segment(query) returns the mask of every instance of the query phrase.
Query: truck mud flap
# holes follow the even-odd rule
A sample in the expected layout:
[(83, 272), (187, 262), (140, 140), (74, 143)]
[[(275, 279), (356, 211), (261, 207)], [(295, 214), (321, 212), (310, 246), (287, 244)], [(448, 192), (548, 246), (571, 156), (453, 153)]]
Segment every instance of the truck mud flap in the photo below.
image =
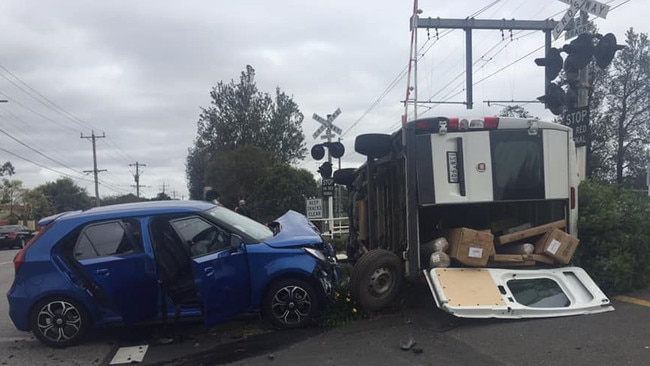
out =
[(581, 267), (565, 267), (548, 269), (509, 269), (487, 268), (437, 268), (425, 270), (424, 274), (437, 306), (444, 311), (461, 318), (504, 318), (508, 319), (557, 317), (600, 313), (614, 310), (608, 298)]

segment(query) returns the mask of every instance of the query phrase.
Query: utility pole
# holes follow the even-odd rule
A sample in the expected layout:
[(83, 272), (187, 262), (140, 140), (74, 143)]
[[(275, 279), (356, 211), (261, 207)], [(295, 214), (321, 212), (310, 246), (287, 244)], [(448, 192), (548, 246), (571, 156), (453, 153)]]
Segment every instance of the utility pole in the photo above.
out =
[(140, 175), (140, 167), (144, 167), (147, 165), (145, 164), (140, 164), (137, 160), (135, 164), (129, 164), (129, 166), (135, 166), (136, 170), (134, 176), (135, 181), (136, 183), (135, 188), (136, 186), (136, 197), (138, 198), (140, 197), (139, 193), (140, 185), (140, 179), (139, 181)]
[(105, 169), (99, 170), (97, 169), (96, 148), (96, 138), (105, 138), (105, 134), (103, 132), (102, 136), (96, 136), (93, 129), (91, 136), (84, 136), (82, 132), (81, 138), (91, 139), (92, 143), (93, 153), (93, 170), (89, 171), (83, 171), (86, 173), (90, 173), (90, 172), (94, 173), (95, 194), (96, 206), (100, 206), (99, 192), (98, 187), (98, 173), (101, 172), (106, 171)]

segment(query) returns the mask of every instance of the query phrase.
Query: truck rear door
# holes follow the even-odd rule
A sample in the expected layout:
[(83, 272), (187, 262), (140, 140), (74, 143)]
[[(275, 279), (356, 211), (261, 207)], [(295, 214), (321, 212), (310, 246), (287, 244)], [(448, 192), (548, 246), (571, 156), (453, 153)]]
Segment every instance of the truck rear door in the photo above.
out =
[(614, 310), (609, 300), (582, 268), (576, 267), (563, 267), (565, 268), (542, 269), (533, 270), (484, 268), (435, 268), (424, 272), (437, 306), (441, 309), (458, 317), (469, 318), (538, 318), (600, 313)]

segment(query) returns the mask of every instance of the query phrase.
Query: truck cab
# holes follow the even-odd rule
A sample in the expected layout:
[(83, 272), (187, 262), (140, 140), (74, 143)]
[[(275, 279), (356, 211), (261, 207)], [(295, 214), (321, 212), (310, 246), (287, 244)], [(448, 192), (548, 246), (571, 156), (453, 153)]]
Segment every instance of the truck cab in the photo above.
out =
[(422, 275), (436, 277), (429, 265), (429, 252), (424, 246), (450, 229), (463, 227), (494, 232), (502, 230), (501, 226), (525, 224), (534, 226), (563, 221), (564, 231), (577, 237), (577, 190), (579, 182), (575, 148), (571, 129), (560, 124), (532, 119), (495, 117), (475, 118), (456, 118), (436, 117), (411, 121), (392, 134), (360, 134), (355, 141), (355, 150), (368, 158), (360, 168), (338, 170), (334, 175), (335, 183), (347, 185), (350, 196), (350, 233), (347, 249), (348, 258), (355, 263), (351, 278), (351, 294), (361, 306), (370, 310), (379, 310), (392, 301), (400, 290), (404, 278), (416, 278)]

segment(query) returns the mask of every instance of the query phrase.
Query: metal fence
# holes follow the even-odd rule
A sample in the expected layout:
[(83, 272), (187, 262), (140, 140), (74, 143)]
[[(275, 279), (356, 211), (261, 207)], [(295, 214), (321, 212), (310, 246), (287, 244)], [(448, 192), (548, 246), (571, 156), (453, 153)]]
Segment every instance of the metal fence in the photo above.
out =
[(330, 238), (343, 235), (349, 233), (349, 223), (347, 217), (339, 217), (335, 218), (310, 219), (321, 231), (322, 235)]

